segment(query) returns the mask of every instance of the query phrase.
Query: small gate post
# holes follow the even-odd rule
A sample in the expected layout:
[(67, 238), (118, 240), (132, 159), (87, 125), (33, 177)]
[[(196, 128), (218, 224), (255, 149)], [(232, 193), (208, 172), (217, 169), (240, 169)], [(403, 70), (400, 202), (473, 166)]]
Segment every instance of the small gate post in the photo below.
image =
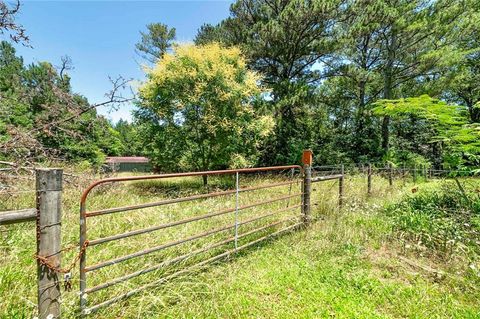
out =
[(310, 203), (311, 187), (311, 167), (313, 159), (312, 160), (313, 154), (311, 150), (305, 150), (302, 155), (302, 159), (304, 171), (303, 181), (302, 212), (303, 222), (306, 226), (310, 223), (311, 219)]
[(340, 211), (343, 207), (344, 193), (344, 164), (341, 164), (341, 176), (339, 179), (339, 207)]
[[(47, 259), (49, 264), (54, 267), (60, 267), (61, 261), (61, 205), (62, 191), (63, 169), (36, 169), (36, 176), (37, 237), (37, 256)], [(49, 319), (60, 318), (61, 312), (60, 297), (61, 299), (60, 282), (59, 273), (44, 264), (37, 259), (38, 302), (38, 315), (40, 319), (48, 318)]]
[(372, 170), (371, 163), (368, 164), (367, 173), (367, 191), (368, 195), (371, 195), (372, 191)]
[(388, 170), (389, 170), (388, 174), (389, 186), (393, 186), (393, 167), (392, 163), (389, 163), (388, 166)]

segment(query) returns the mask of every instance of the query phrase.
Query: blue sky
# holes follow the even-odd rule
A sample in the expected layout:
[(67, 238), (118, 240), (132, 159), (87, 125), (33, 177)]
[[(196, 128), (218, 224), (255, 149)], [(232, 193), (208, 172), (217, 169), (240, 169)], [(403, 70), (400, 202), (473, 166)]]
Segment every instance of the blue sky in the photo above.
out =
[[(140, 67), (141, 59), (134, 52), (135, 43), (140, 39), (139, 31), (145, 29), (145, 25), (152, 22), (161, 22), (177, 29), (177, 41), (182, 42), (192, 41), (199, 27), (204, 23), (216, 23), (228, 16), (231, 1), (48, 1), (28, 0), (22, 2), (23, 6), (17, 20), (26, 28), (33, 49), (16, 45), (18, 53), (24, 57), (25, 63), (48, 61), (55, 65), (59, 63), (61, 56), (67, 55), (72, 58), (75, 69), (71, 71), (73, 90), (86, 96), (92, 104), (105, 100), (104, 95), (111, 87), (108, 76), (115, 77), (121, 75), (126, 78), (143, 79), (143, 72)], [(124, 106), (120, 110), (110, 112), (106, 109), (99, 109), (100, 113), (115, 121), (121, 118), (130, 119), (131, 106)]]

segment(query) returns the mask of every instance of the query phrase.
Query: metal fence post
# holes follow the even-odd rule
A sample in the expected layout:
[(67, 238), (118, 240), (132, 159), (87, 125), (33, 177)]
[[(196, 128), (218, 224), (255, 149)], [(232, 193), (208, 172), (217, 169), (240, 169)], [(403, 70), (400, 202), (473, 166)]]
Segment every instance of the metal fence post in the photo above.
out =
[[(61, 262), (61, 205), (62, 191), (63, 169), (36, 169), (36, 178), (37, 236), (37, 256), (45, 258), (51, 266), (58, 268)], [(60, 298), (61, 297), (59, 273), (37, 258), (38, 303), (38, 314), (40, 319), (46, 318), (51, 319), (56, 318), (60, 318), (61, 311)]]
[(367, 191), (368, 195), (371, 195), (372, 191), (372, 170), (371, 163), (368, 164), (367, 173)]
[(239, 174), (237, 171), (235, 176), (236, 180), (236, 184), (235, 203), (235, 208), (234, 223), (235, 227), (234, 232), (234, 245), (236, 251), (238, 247), (238, 220), (239, 200), (239, 193), (240, 189), (239, 180)]
[(388, 174), (389, 186), (393, 186), (393, 166), (390, 162), (388, 165), (389, 172)]
[(340, 211), (343, 207), (344, 193), (344, 164), (341, 164), (341, 176), (339, 179), (339, 207)]
[(303, 181), (302, 212), (303, 221), (305, 225), (309, 224), (311, 220), (310, 202), (311, 188), (311, 175), (312, 155), (312, 151), (306, 149), (303, 153), (302, 159), (304, 171)]

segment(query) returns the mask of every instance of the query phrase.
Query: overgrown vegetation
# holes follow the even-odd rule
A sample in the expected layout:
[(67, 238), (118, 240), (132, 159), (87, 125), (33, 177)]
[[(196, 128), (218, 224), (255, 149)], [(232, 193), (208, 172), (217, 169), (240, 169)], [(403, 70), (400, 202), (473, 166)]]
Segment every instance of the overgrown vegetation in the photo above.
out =
[(429, 185), (421, 186), (421, 191), (406, 197), (398, 203), (392, 204), (387, 208), (387, 213), (392, 219), (394, 228), (401, 238), (417, 249), (423, 251), (428, 248), (431, 253), (436, 253), (448, 259), (460, 254), (470, 258), (474, 261), (478, 258), (480, 245), (480, 196), (479, 189), (480, 185), (479, 181), (463, 180), (457, 183), (453, 181), (442, 182)]
[[(416, 185), (396, 179), (394, 187), (389, 187), (386, 179), (375, 177), (371, 196), (367, 196), (365, 175), (355, 175), (347, 177), (345, 187), (345, 208), (341, 213), (336, 210), (338, 185), (334, 182), (314, 184), (313, 213), (317, 220), (308, 228), (253, 247), (228, 260), (205, 267), (200, 271), (173, 279), (96, 314), (102, 318), (134, 317), (231, 318), (260, 317), (278, 318), (293, 317), (319, 318), (335, 316), (351, 318), (366, 317), (393, 318), (476, 318), (479, 314), (479, 243), (474, 241), (475, 216), (478, 212), (477, 183), (470, 180), (461, 181), (469, 200), (457, 198), (462, 192), (453, 180), (444, 185), (440, 180)], [(35, 245), (33, 225), (2, 226), (0, 276), (1, 318), (25, 318), (34, 313), (35, 285), (35, 264), (32, 254)], [(167, 208), (151, 208), (136, 212), (120, 213), (89, 220), (89, 238), (95, 238), (226, 208), (235, 206), (233, 198), (215, 198), (204, 201), (180, 204)], [(89, 205), (90, 209), (146, 202), (205, 192), (201, 177), (193, 178), (143, 182), (103, 188), (94, 194)], [(158, 232), (90, 249), (88, 257), (89, 264), (120, 256), (232, 222), (231, 216), (189, 226)], [(191, 245), (90, 273), (88, 287), (153, 264), (160, 260), (191, 251)], [(78, 242), (78, 206), (79, 188), (74, 182), (84, 184), (89, 180), (70, 180), (64, 192), (63, 246)], [(104, 300), (165, 275), (173, 269), (163, 269), (87, 297), (90, 302)], [(78, 306), (78, 271), (74, 269), (73, 291), (64, 293), (64, 316), (73, 317)], [(276, 189), (274, 193), (264, 189), (243, 199), (242, 203), (273, 198), (297, 190), (297, 185), (292, 191), (287, 187)], [(1, 202), (10, 208), (23, 208), (33, 205), (33, 196), (20, 194)], [(444, 234), (456, 240), (455, 249), (444, 250), (442, 245), (427, 241), (431, 234)], [(208, 186), (210, 191), (231, 189), (235, 184), (232, 178), (224, 177), (220, 179), (212, 178)], [(275, 176), (243, 178), (242, 185), (249, 186), (273, 183)], [(267, 205), (245, 213), (241, 218), (255, 217), (274, 209), (278, 205)], [(404, 222), (413, 216), (420, 216), (425, 226)], [(74, 257), (75, 251), (70, 251), (63, 256), (64, 265)], [(459, 241), (457, 229), (465, 232), (470, 241)], [(452, 210), (448, 224), (443, 217), (447, 208)], [(453, 216), (469, 216), (470, 226), (463, 225), (468, 219)], [(418, 233), (426, 239), (418, 246)], [(196, 249), (209, 241), (195, 242)], [(419, 190), (414, 194), (410, 193), (413, 186)], [(420, 246), (428, 246), (428, 253)], [(220, 237), (208, 239), (218, 241)]]
[[(112, 81), (113, 87), (105, 102), (92, 104), (70, 86), (71, 58), (63, 57), (59, 66), (46, 61), (26, 65), (10, 42), (28, 45), (27, 31), (15, 21), (20, 5), (0, 0), (0, 71), (0, 150), (1, 176), (0, 211), (33, 207), (32, 177), (20, 174), (40, 164), (75, 165), (75, 172), (65, 176), (62, 229), (63, 245), (78, 244), (78, 204), (80, 193), (97, 175), (85, 173), (103, 162), (106, 155), (148, 155), (158, 171), (202, 170), (298, 163), (302, 149), (313, 148), (316, 164), (369, 163), (456, 169), (470, 173), (480, 164), (480, 27), (480, 2), (476, 0), (267, 0), (236, 0), (231, 7), (230, 16), (217, 25), (202, 25), (193, 44), (176, 44), (176, 29), (161, 23), (149, 23), (135, 49), (148, 62), (147, 79), (140, 87), (133, 122), (111, 123), (97, 113), (96, 107), (131, 102), (119, 93), (129, 82), (121, 78)], [(100, 318), (245, 318), (335, 317), (356, 318), (480, 318), (480, 183), (475, 179), (425, 180), (414, 185), (405, 180), (389, 187), (385, 177), (376, 176), (372, 193), (367, 195), (365, 176), (355, 172), (346, 179), (344, 210), (337, 211), (337, 186), (334, 182), (315, 184), (312, 198), (315, 221), (310, 227), (251, 248), (217, 264), (184, 275), (97, 313)], [(33, 223), (0, 227), (0, 318), (29, 318), (35, 315), (35, 236)], [(235, 188), (232, 176), (207, 180), (203, 177), (104, 185), (90, 195), (88, 210), (130, 205)], [(101, 238), (235, 207), (234, 196), (224, 196), (95, 217), (88, 220), (88, 238)], [(88, 247), (88, 265), (153, 247), (234, 223), (232, 213)], [(90, 287), (233, 236), (231, 232), (214, 235), (90, 272), (88, 279)], [(87, 296), (89, 304), (101, 302), (232, 247), (230, 242), (201, 255), (156, 270)], [(240, 206), (300, 191), (300, 182), (287, 186), (242, 193)], [(78, 269), (73, 269), (73, 290), (62, 294), (63, 316), (74, 318), (78, 315)], [(271, 203), (241, 211), (240, 221), (299, 203), (299, 196), (290, 201)], [(292, 177), (286, 171), (282, 174), (242, 177), (242, 186), (269, 185)], [(298, 209), (282, 211), (282, 226), (300, 219)], [(271, 233), (275, 228), (242, 237), (243, 242)], [(64, 265), (76, 256), (76, 247), (62, 255)], [(243, 233), (262, 225), (258, 219), (240, 228)], [(276, 220), (269, 214), (264, 223)]]
[(148, 71), (148, 81), (139, 89), (140, 97), (136, 118), (142, 126), (141, 135), (146, 140), (145, 147), (154, 164), (163, 171), (174, 171), (207, 170), (231, 167), (245, 167), (254, 166), (258, 161), (258, 149), (263, 140), (271, 133), (274, 124), (272, 116), (259, 114), (254, 105), (262, 91), (258, 84), (260, 78), (258, 74), (247, 69), (245, 60), (237, 48), (222, 48), (217, 43), (200, 47), (188, 45), (177, 46), (173, 54), (165, 54), (160, 62), (152, 69)]
[[(176, 40), (176, 29), (159, 22), (149, 23), (141, 34), (135, 50), (151, 68), (141, 91), (132, 123), (121, 123), (118, 130), (96, 113), (95, 107), (79, 94), (73, 93), (68, 75), (72, 60), (64, 57), (60, 66), (45, 62), (24, 66), (22, 60), (6, 42), (1, 45), (0, 90), (2, 157), (6, 160), (19, 159), (18, 154), (38, 162), (44, 157), (58, 157), (71, 161), (87, 160), (99, 164), (105, 155), (148, 155), (161, 171), (249, 166), (262, 166), (296, 163), (302, 149), (313, 149), (317, 163), (356, 163), (363, 162), (420, 164), (456, 169), (477, 167), (479, 163), (479, 98), (478, 79), (480, 7), (477, 0), (427, 0), (283, 1), (248, 0), (233, 2), (228, 17), (216, 25), (203, 25), (188, 50), (202, 53), (194, 58)], [(24, 29), (14, 21), (19, 7), (2, 3), (1, 10), (5, 13), (0, 25), (0, 32), (17, 42), (28, 44)], [(255, 72), (258, 90), (240, 92), (238, 85)], [(162, 72), (175, 67), (179, 76), (167, 79)], [(438, 107), (435, 122), (424, 113)], [(181, 164), (173, 154), (183, 154)], [(390, 105), (380, 112), (379, 105)], [(225, 52), (236, 52), (234, 58)], [(240, 78), (228, 78), (233, 74)]]
[[(68, 71), (71, 66), (68, 59), (64, 59), (62, 65), (58, 68), (47, 62), (34, 63), (29, 65), (24, 65), (23, 59), (16, 55), (14, 47), (3, 40), (0, 44), (0, 160), (14, 161), (19, 164), (65, 160), (71, 162), (78, 162), (85, 161), (98, 165), (103, 163), (105, 155), (119, 155), (122, 151), (122, 145), (118, 133), (104, 117), (98, 115), (96, 109), (97, 105), (90, 105), (86, 98), (72, 91)], [(103, 104), (114, 104), (124, 100), (117, 91), (125, 84), (122, 80), (117, 80), (110, 95)]]

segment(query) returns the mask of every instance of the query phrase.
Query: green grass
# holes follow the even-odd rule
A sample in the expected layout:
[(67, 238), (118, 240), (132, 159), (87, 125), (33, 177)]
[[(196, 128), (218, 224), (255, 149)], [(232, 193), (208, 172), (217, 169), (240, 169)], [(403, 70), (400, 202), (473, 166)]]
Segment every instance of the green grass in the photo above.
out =
[[(408, 238), (399, 238), (398, 222), (383, 207), (404, 201), (414, 184), (398, 182), (392, 189), (384, 179), (374, 178), (372, 197), (367, 197), (365, 177), (357, 176), (346, 179), (346, 207), (341, 213), (336, 210), (338, 184), (331, 182), (315, 183), (312, 199), (315, 221), (310, 227), (269, 240), (195, 272), (176, 278), (98, 312), (91, 317), (102, 318), (331, 318), (480, 318), (477, 258), (464, 258), (461, 251), (456, 252), (457, 258), (447, 261), (432, 254), (423, 254), (414, 249), (405, 249)], [(32, 257), (35, 247), (33, 223), (11, 226), (1, 226), (0, 261), (0, 318), (31, 318), (35, 312), (35, 264)], [(222, 209), (233, 207), (235, 199), (231, 196), (110, 215), (88, 219), (89, 238), (97, 238)], [(179, 180), (129, 183), (123, 186), (106, 186), (94, 194), (89, 203), (89, 209), (149, 202), (181, 195), (204, 193), (200, 177)], [(88, 265), (231, 223), (232, 213), (215, 219), (89, 248)], [(88, 277), (88, 287), (189, 251), (193, 245), (198, 248), (211, 242), (210, 238), (93, 272)], [(78, 242), (78, 200), (80, 191), (88, 182), (84, 179), (68, 186), (64, 195), (63, 246)], [(87, 297), (96, 303), (149, 282), (186, 265), (182, 265), (152, 273)], [(299, 184), (292, 188), (286, 187), (241, 195), (241, 205), (290, 194), (301, 189)], [(64, 317), (75, 317), (78, 302), (78, 278), (72, 291), (64, 293)], [(262, 185), (286, 179), (276, 176), (242, 178), (242, 186)], [(211, 178), (209, 191), (227, 190), (235, 186), (232, 178)], [(250, 218), (283, 206), (283, 202), (241, 212), (241, 219)], [(26, 195), (3, 203), (11, 208), (29, 207), (31, 199)], [(439, 186), (437, 181), (418, 185), (419, 194)], [(260, 226), (273, 219), (244, 227), (241, 232)], [(74, 251), (63, 256), (64, 264), (73, 258)], [(213, 238), (217, 241), (230, 237), (230, 233)], [(72, 275), (75, 280), (78, 276), (78, 265)], [(285, 212), (283, 217), (294, 216), (294, 212)]]
[(475, 181), (463, 181), (458, 184), (453, 181), (446, 181), (438, 185), (426, 185), (422, 191), (406, 197), (400, 202), (388, 205), (387, 212), (394, 222), (400, 236), (405, 237), (414, 242), (419, 249), (428, 248), (447, 257), (455, 254), (456, 250), (473, 250), (470, 255), (475, 256), (479, 254), (480, 224), (478, 223), (480, 215), (480, 195), (479, 191), (480, 183)]

